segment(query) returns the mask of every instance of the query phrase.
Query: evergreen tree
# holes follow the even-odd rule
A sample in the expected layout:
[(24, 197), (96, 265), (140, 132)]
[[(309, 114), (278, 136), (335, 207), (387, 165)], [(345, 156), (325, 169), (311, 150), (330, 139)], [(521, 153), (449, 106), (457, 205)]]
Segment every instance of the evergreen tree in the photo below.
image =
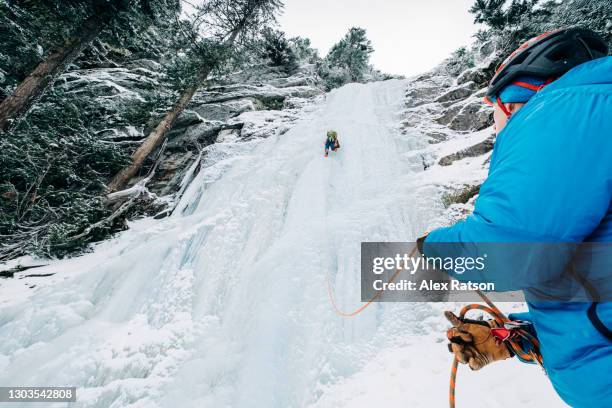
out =
[[(164, 10), (171, 6), (178, 10), (178, 0), (72, 0), (68, 1), (52, 0), (44, 2), (36, 2), (25, 0), (17, 0), (2, 5), (1, 12), (3, 19), (12, 16), (15, 29), (25, 37), (45, 39), (38, 44), (37, 50), (40, 55), (40, 60), (35, 67), (19, 84), (10, 95), (5, 96), (0, 105), (0, 130), (6, 130), (10, 124), (24, 115), (58, 75), (81, 54), (84, 49), (106, 29), (129, 36), (129, 31), (150, 24), (158, 18), (167, 15)], [(30, 16), (35, 17), (30, 21), (24, 21)], [(20, 24), (27, 28), (21, 30)]]
[(475, 22), (485, 24), (493, 29), (500, 30), (513, 27), (520, 23), (521, 19), (525, 16), (533, 12), (534, 8), (537, 4), (539, 0), (511, 0), (508, 4), (508, 0), (476, 0), (469, 12), (473, 14)]
[(316, 50), (312, 48), (311, 43), (309, 39), (297, 36), (289, 39), (289, 42), (298, 60), (313, 63), (317, 62), (320, 59)]
[(197, 24), (195, 28), (198, 34), (203, 33), (207, 35), (204, 39), (198, 40), (193, 36), (193, 46), (190, 53), (194, 62), (186, 66), (196, 67), (192, 72), (188, 86), (182, 91), (177, 101), (164, 116), (157, 126), (133, 154), (131, 164), (118, 172), (106, 188), (109, 193), (117, 191), (127, 184), (130, 179), (136, 175), (147, 158), (163, 143), (167, 134), (200, 87), (207, 79), (213, 70), (217, 69), (229, 59), (237, 46), (245, 42), (252, 41), (260, 30), (275, 19), (275, 13), (283, 6), (279, 0), (207, 0), (199, 8), (199, 15), (195, 20)]
[[(612, 48), (612, 10), (608, 0), (570, 0), (562, 2), (551, 0), (540, 3), (536, 0), (476, 0), (469, 11), (473, 14), (475, 22), (485, 24), (486, 28), (479, 31), (476, 36), (475, 49), (488, 42), (492, 42), (494, 46), (493, 60), (487, 65), (494, 68), (509, 54), (525, 41), (538, 35), (551, 30), (578, 26), (588, 28), (598, 32)], [(489, 68), (488, 76), (493, 75), (493, 70)], [(448, 62), (457, 60), (452, 58)]]
[(557, 27), (576, 26), (584, 26), (595, 31), (605, 39), (610, 49), (612, 49), (612, 6), (609, 0), (573, 0), (563, 2), (557, 5), (555, 12), (551, 17), (549, 21), (551, 26)]
[(458, 75), (466, 69), (471, 68), (475, 66), (475, 60), (473, 52), (465, 47), (461, 47), (452, 53), (451, 57), (446, 60), (444, 64), (448, 73), (454, 76)]
[(519, 24), (523, 17), (530, 14), (534, 13), (534, 8), (537, 4), (539, 0), (512, 0), (509, 5), (505, 13), (506, 19), (506, 26), (513, 26)]
[(371, 41), (367, 38), (365, 29), (354, 27), (349, 30), (344, 38), (334, 45), (326, 57), (319, 65), (319, 73), (321, 77), (325, 79), (327, 88), (329, 89), (344, 85), (349, 82), (358, 82), (363, 81), (365, 76), (369, 71), (369, 61), (370, 55), (374, 50), (372, 46)]
[[(164, 61), (164, 54), (172, 54), (177, 34), (180, 11), (178, 7), (162, 7), (163, 3), (156, 0), (154, 13), (159, 16), (156, 25), (149, 25), (150, 17), (143, 15), (136, 19), (134, 15), (129, 15), (130, 26), (112, 25), (103, 31), (91, 47), (69, 66), (78, 82), (84, 81), (80, 91), (73, 92), (63, 83), (49, 88), (36, 103), (27, 116), (0, 137), (0, 260), (28, 253), (59, 256), (81, 248), (89, 242), (105, 238), (110, 233), (124, 228), (125, 215), (111, 220), (114, 214), (103, 199), (106, 183), (116, 172), (129, 163), (130, 144), (115, 141), (112, 136), (106, 136), (108, 129), (121, 129), (126, 127), (143, 128), (159, 106), (167, 106), (168, 88), (164, 75), (157, 77), (159, 89), (140, 89), (138, 99), (108, 104), (105, 99), (96, 97), (96, 88), (85, 85), (89, 80), (87, 72), (78, 72), (79, 67), (95, 67), (96, 61), (105, 66), (117, 66), (141, 58), (151, 58)], [(59, 23), (48, 16), (45, 26), (37, 19), (34, 8), (30, 8), (31, 14), (16, 6), (9, 8), (0, 6), (0, 17), (9, 24), (0, 26), (0, 33), (5, 28), (10, 34), (10, 46), (0, 41), (0, 70), (7, 73), (4, 84), (9, 90), (28, 74), (47, 54), (56, 40), (39, 35)], [(30, 7), (50, 4), (42, 2), (27, 2)], [(164, 4), (175, 5), (174, 0), (167, 0)]]
[(494, 29), (502, 29), (506, 24), (505, 14), (502, 8), (506, 2), (506, 0), (476, 0), (475, 2), (469, 10), (470, 13), (474, 15), (474, 22), (485, 24)]
[(290, 41), (286, 39), (285, 34), (281, 31), (272, 29), (268, 27), (263, 31), (262, 38), (262, 42), (263, 54), (265, 58), (269, 59), (272, 65), (283, 68), (289, 75), (295, 72), (298, 67), (298, 58), (294, 49)]
[(333, 46), (326, 58), (331, 65), (341, 67), (347, 69), (350, 74), (351, 80), (356, 81), (361, 80), (368, 67), (370, 55), (374, 50), (372, 46), (371, 41), (367, 38), (365, 29), (352, 27), (341, 41)]
[[(84, 240), (69, 240), (70, 236), (78, 233), (93, 223), (109, 215), (109, 211), (99, 197), (104, 189), (104, 182), (128, 161), (119, 146), (107, 142), (98, 135), (95, 128), (88, 125), (96, 122), (96, 112), (88, 106), (92, 103), (86, 98), (64, 94), (59, 88), (51, 88), (32, 111), (26, 120), (21, 121), (14, 129), (0, 137), (0, 260), (28, 253), (43, 255), (61, 255), (84, 244)], [(105, 235), (113, 225), (96, 231), (89, 239), (97, 239)]]

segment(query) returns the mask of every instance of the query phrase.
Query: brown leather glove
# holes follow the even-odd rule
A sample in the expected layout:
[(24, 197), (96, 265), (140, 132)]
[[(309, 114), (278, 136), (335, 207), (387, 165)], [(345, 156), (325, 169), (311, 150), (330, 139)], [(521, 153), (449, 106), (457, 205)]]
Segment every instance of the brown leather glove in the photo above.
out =
[(460, 363), (467, 364), (473, 370), (478, 370), (490, 363), (512, 357), (513, 355), (505, 344), (498, 342), (492, 334), (490, 329), (495, 325), (494, 321), (484, 321), (461, 318), (449, 311), (445, 311), (445, 316), (451, 323), (453, 327), (447, 330), (447, 337), (450, 342), (448, 345), (449, 351), (453, 353)]
[(416, 244), (418, 252), (422, 255), (424, 255), (423, 250), (424, 242), (428, 235), (428, 232), (416, 240)]

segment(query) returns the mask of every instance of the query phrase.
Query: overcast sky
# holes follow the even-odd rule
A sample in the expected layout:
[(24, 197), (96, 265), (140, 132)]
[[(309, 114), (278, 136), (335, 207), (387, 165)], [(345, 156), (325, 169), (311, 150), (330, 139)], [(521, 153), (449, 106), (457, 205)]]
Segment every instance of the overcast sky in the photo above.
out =
[(330, 47), (342, 37), (350, 27), (358, 26), (366, 29), (368, 37), (372, 40), (375, 51), (372, 55), (371, 61), (375, 67), (387, 73), (409, 75), (416, 74), (428, 70), (444, 59), (454, 50), (461, 46), (472, 42), (471, 36), (477, 29), (468, 10), (475, 0), (285, 0), (284, 13), (279, 17), (280, 28), (287, 33), (289, 37), (298, 35), (310, 38), (313, 46), (319, 50), (321, 56), (325, 56)]

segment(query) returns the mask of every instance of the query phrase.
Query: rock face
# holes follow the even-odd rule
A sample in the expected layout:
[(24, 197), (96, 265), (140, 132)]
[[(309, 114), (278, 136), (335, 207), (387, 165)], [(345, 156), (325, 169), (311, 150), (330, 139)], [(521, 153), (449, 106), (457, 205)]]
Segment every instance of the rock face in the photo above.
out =
[(476, 67), (466, 70), (460, 74), (457, 78), (457, 83), (459, 85), (471, 82), (478, 84), (484, 85), (488, 78), (488, 76), (485, 71), (481, 68)]
[(464, 105), (460, 103), (457, 103), (443, 110), (443, 114), (437, 118), (436, 117), (436, 122), (442, 125), (449, 125), (454, 120), (457, 115), (462, 109)]
[[(157, 161), (155, 175), (146, 186), (150, 191), (159, 195), (171, 194), (176, 190), (185, 172), (200, 155), (202, 149), (214, 143), (239, 142), (284, 133), (297, 118), (300, 111), (308, 106), (323, 91), (319, 84), (314, 65), (305, 64), (290, 76), (279, 69), (263, 65), (254, 66), (239, 73), (229, 76), (226, 81), (197, 93), (188, 107), (179, 117), (168, 135), (166, 144)], [(62, 75), (55, 85), (68, 93), (80, 94), (86, 93), (93, 102), (91, 108), (100, 113), (101, 121), (106, 126), (97, 132), (100, 138), (123, 147), (130, 152), (136, 149), (157, 123), (176, 96), (162, 86), (164, 78), (160, 71), (160, 65), (154, 61), (144, 59), (131, 62), (126, 69), (113, 67), (75, 70)], [(142, 126), (133, 126), (135, 117), (145, 119)], [(136, 182), (146, 174), (131, 181)]]
[(96, 117), (100, 120), (90, 125), (99, 137), (105, 141), (119, 145), (129, 150), (135, 149), (141, 142), (149, 128), (144, 124), (151, 115), (153, 107), (149, 101), (164, 100), (170, 96), (168, 91), (159, 85), (164, 77), (158, 72), (159, 64), (149, 60), (138, 60), (131, 63), (129, 68), (106, 68), (76, 69), (61, 75), (54, 84), (55, 88), (69, 95), (82, 96), (87, 96), (88, 105), (79, 107), (89, 113), (88, 117)]
[(473, 93), (476, 88), (476, 84), (472, 81), (464, 83), (459, 86), (454, 87), (446, 92), (441, 96), (436, 99), (437, 102), (453, 102), (458, 100), (462, 100), (468, 97)]
[[(478, 66), (466, 69), (454, 78), (443, 66), (408, 81), (405, 100), (405, 109), (401, 114), (403, 133), (417, 132), (422, 135), (423, 144), (414, 153), (413, 161), (421, 161), (424, 179), (433, 180), (440, 198), (441, 215), (439, 219), (433, 220), (429, 228), (444, 226), (465, 217), (471, 213), (482, 182), (487, 175), (490, 153), (496, 140), (490, 127), (493, 123), (493, 109), (482, 101), (491, 72), (491, 64), (486, 53), (492, 54), (492, 50), (482, 48), (480, 58), (481, 62)], [(423, 194), (431, 194), (430, 190)]]
[(493, 135), (481, 142), (471, 146), (458, 152), (442, 157), (438, 162), (439, 165), (444, 166), (448, 166), (452, 165), (455, 161), (463, 159), (467, 157), (476, 157), (481, 156), (491, 151), (493, 147), (495, 136)]
[(475, 185), (466, 185), (459, 188), (451, 192), (444, 194), (442, 198), (443, 203), (447, 208), (454, 204), (466, 204), (474, 197), (479, 194), (480, 188), (480, 184)]
[(168, 143), (160, 161), (160, 169), (167, 169), (165, 176), (155, 177), (149, 184), (150, 190), (161, 195), (175, 191), (186, 170), (204, 147), (215, 143), (242, 142), (286, 132), (299, 116), (300, 110), (312, 103), (315, 98), (324, 92), (317, 84), (314, 66), (305, 64), (295, 74), (288, 76), (280, 70), (265, 66), (258, 66), (229, 78), (227, 83), (198, 92), (194, 97), (188, 109), (181, 116), (172, 130)]
[[(437, 123), (448, 126), (451, 129), (457, 131), (478, 131), (493, 125), (492, 109), (484, 104), (481, 95), (485, 94), (483, 90), (474, 89), (475, 85), (472, 81), (462, 86), (455, 87), (445, 92), (434, 101), (441, 104), (441, 110), (442, 114), (435, 119)], [(450, 105), (445, 102), (451, 102)]]
[(413, 79), (412, 84), (414, 86), (409, 87), (406, 93), (406, 108), (412, 108), (417, 107), (429, 103), (440, 95), (441, 91), (448, 88), (452, 85), (452, 81), (450, 77), (429, 73)]
[(473, 97), (468, 103), (464, 104), (450, 122), (449, 127), (454, 130), (461, 131), (478, 131), (493, 125), (492, 110), (482, 103), (484, 102)]

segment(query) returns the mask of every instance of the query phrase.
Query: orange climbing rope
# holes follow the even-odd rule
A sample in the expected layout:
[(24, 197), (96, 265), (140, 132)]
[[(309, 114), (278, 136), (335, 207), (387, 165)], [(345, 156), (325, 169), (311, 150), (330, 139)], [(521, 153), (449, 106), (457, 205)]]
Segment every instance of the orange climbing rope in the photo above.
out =
[[(333, 294), (331, 283), (328, 276), (327, 283), (329, 300), (334, 310), (339, 316), (346, 317), (353, 317), (360, 313), (368, 307), (380, 297), (384, 291), (383, 290), (377, 291), (375, 295), (370, 298), (367, 302), (363, 304), (359, 307), (351, 312), (345, 312), (339, 309), (334, 299)], [(392, 283), (397, 277), (401, 272), (403, 270), (398, 268), (394, 273), (389, 280), (389, 283)], [(417, 252), (418, 249), (415, 245), (415, 247), (408, 256), (411, 257)]]
[[(539, 350), (539, 344), (538, 340), (524, 329), (517, 328), (512, 331), (517, 335), (504, 341), (517, 356), (522, 360), (529, 362), (534, 362), (543, 367), (542, 355)], [(476, 292), (484, 301), (489, 306), (485, 306), (478, 304), (470, 304), (463, 307), (460, 312), (460, 317), (463, 318), (469, 310), (480, 310), (489, 314), (499, 327), (503, 327), (505, 323), (510, 321), (495, 305), (485, 294), (480, 291), (476, 290)], [(455, 408), (455, 399), (456, 379), (459, 361), (455, 356), (451, 367), (449, 397), (449, 402), (450, 408)], [(517, 340), (514, 339), (520, 339), (529, 344), (529, 352), (525, 352)]]
[[(520, 328), (516, 328), (512, 330), (515, 335), (511, 338), (508, 338), (504, 341), (510, 348), (521, 360), (529, 362), (534, 362), (543, 367), (543, 363), (542, 356), (539, 350), (539, 343), (537, 339), (525, 330)], [(483, 292), (477, 290), (475, 291), (483, 300), (488, 306), (477, 304), (469, 304), (463, 307), (460, 312), (460, 317), (463, 318), (469, 310), (480, 310), (489, 314), (499, 327), (503, 327), (505, 323), (510, 321)], [(366, 309), (382, 295), (383, 291), (379, 291), (366, 302), (351, 312), (347, 312), (340, 310), (334, 300), (332, 287), (329, 278), (327, 280), (328, 294), (332, 307), (339, 316), (346, 317), (354, 317)], [(449, 402), (450, 408), (455, 408), (455, 399), (456, 379), (459, 361), (455, 356), (451, 368), (449, 395)], [(517, 340), (520, 339), (529, 345), (529, 351), (525, 352)], [(395, 280), (402, 270), (398, 268), (390, 278), (389, 283)], [(411, 257), (417, 252), (416, 246), (411, 252), (409, 256)]]

